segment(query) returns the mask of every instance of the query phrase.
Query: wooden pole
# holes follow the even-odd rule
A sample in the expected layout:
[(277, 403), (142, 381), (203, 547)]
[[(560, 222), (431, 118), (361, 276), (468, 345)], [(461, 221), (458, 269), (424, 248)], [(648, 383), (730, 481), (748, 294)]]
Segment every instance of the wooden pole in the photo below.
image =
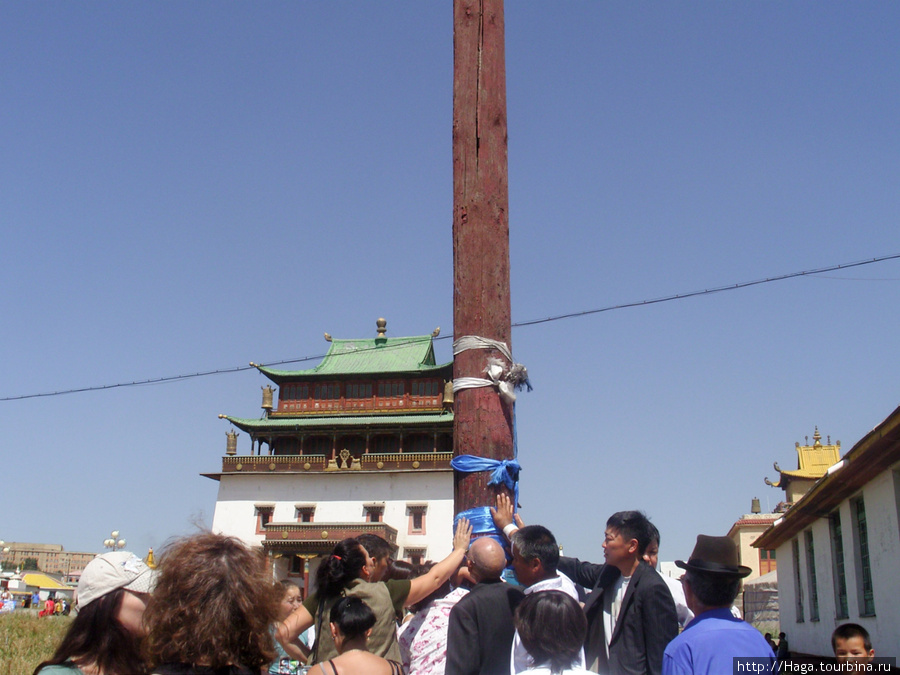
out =
[[(511, 348), (509, 260), (507, 134), (503, 0), (454, 0), (453, 164), (454, 338), (472, 334), (504, 342)], [(454, 455), (468, 454), (500, 460), (513, 458), (512, 408), (502, 402), (495, 388), (485, 387), (458, 391), (455, 396)], [(498, 488), (488, 485), (490, 473), (455, 473), (455, 512), (491, 504)], [(454, 357), (454, 377), (486, 377), (483, 372), (490, 355), (506, 361), (500, 353), (493, 350), (465, 350)]]

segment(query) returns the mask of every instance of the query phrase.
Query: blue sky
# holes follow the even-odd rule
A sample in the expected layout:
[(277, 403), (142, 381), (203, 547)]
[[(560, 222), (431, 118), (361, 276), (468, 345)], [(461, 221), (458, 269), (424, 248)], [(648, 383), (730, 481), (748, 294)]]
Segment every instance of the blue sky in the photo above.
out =
[[(3, 371), (0, 398), (156, 378), (324, 354), (323, 330), (344, 339), (374, 335), (376, 317), (385, 316), (391, 336), (452, 332), (452, 3), (325, 2), (198, 3), (1, 3), (0, 8), (0, 318)], [(506, 7), (512, 320), (526, 321), (898, 253), (900, 128), (900, 5), (888, 2), (801, 2), (543, 3), (520, 1)], [(774, 462), (794, 467), (794, 444), (818, 429), (848, 449), (898, 405), (896, 345), (900, 263), (892, 261), (696, 298), (513, 329), (513, 354), (528, 367), (535, 390), (520, 397), (517, 411), (524, 517), (552, 528), (569, 553), (599, 560), (603, 523), (614, 510), (644, 508), (662, 531), (662, 559), (688, 556), (697, 533), (724, 533), (756, 496), (773, 508), (781, 493), (763, 484)], [(263, 376), (246, 371), (172, 383), (0, 402), (3, 442), (2, 539), (61, 543), (71, 550), (96, 550), (114, 527), (140, 552), (212, 520), (217, 484), (198, 475), (219, 468), (228, 426), (217, 414), (257, 415)], [(441, 359), (450, 360), (449, 339), (437, 343)]]

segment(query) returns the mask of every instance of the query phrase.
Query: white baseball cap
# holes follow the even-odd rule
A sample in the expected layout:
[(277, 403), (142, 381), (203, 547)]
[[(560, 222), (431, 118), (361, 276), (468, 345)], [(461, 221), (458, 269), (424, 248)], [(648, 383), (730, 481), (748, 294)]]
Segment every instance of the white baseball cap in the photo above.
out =
[(97, 556), (86, 566), (81, 575), (76, 594), (77, 605), (80, 610), (93, 601), (119, 588), (123, 588), (139, 593), (150, 593), (154, 585), (156, 572), (150, 568), (139, 558), (131, 552), (123, 551), (114, 551)]

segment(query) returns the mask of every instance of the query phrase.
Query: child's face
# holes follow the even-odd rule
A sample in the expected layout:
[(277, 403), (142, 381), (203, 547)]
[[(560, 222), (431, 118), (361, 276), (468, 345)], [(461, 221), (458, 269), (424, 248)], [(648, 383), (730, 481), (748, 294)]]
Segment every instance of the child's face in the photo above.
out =
[(845, 639), (837, 638), (835, 641), (835, 656), (838, 663), (868, 663), (874, 658), (875, 654), (874, 649), (866, 650), (863, 638), (859, 636), (856, 636)]

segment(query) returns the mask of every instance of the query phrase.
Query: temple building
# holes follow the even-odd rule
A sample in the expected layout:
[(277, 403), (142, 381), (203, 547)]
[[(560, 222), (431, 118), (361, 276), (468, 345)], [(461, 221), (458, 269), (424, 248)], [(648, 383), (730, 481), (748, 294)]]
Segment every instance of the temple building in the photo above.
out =
[(766, 477), (765, 482), (770, 486), (780, 488), (784, 491), (784, 500), (775, 508), (776, 512), (783, 512), (796, 502), (812, 488), (816, 481), (823, 477), (828, 469), (840, 460), (840, 454), (841, 446), (840, 441), (832, 445), (829, 438), (826, 445), (821, 444), (821, 436), (816, 426), (812, 445), (800, 445), (799, 441), (795, 445), (798, 457), (798, 466), (796, 470), (783, 470), (776, 461), (773, 468), (779, 473), (779, 479), (777, 483), (773, 483)]
[(836, 626), (846, 622), (859, 623), (867, 629), (879, 656), (894, 656), (900, 648), (900, 578), (895, 570), (900, 555), (900, 408), (898, 408), (852, 447), (842, 458), (833, 455), (834, 461), (793, 504), (753, 543), (758, 549), (777, 550), (780, 629), (788, 634), (793, 654), (831, 655), (830, 635)]
[(387, 338), (385, 319), (377, 320), (377, 336), (369, 339), (333, 339), (326, 333), (331, 348), (317, 367), (306, 370), (280, 370), (252, 364), (278, 387), (264, 386), (261, 418), (249, 418), (219, 415), (249, 436), (249, 451), (238, 453), (238, 431), (229, 430), (220, 473), (203, 474), (220, 482), (212, 530), (239, 537), (251, 545), (262, 547), (273, 560), (276, 578), (292, 577), (306, 594), (319, 557), (330, 552), (338, 541), (367, 532), (378, 534), (397, 547), (396, 557), (415, 562), (446, 557), (452, 546), (453, 497), (452, 444), (453, 421), (452, 394), (445, 395), (445, 386), (452, 378), (452, 363), (436, 364), (433, 343), (440, 329), (427, 336)]

